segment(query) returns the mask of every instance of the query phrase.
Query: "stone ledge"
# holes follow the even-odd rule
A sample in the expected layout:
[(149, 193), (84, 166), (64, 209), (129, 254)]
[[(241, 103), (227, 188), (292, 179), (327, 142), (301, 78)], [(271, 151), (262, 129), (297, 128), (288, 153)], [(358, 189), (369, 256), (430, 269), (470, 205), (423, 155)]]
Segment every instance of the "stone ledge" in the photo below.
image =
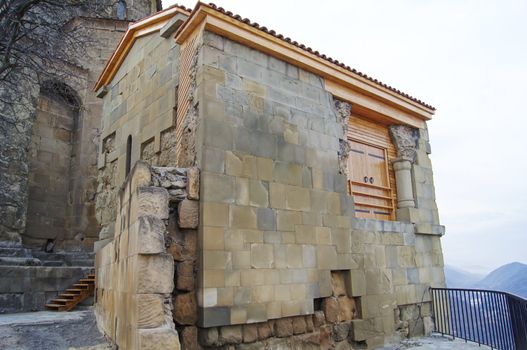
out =
[(406, 222), (396, 221), (390, 221), (370, 219), (362, 219), (358, 218), (353, 221), (352, 225), (352, 229), (359, 230), (371, 231), (380, 232), (390, 232), (403, 233), (407, 232), (414, 233), (414, 225), (410, 223)]
[(429, 235), (442, 236), (445, 234), (445, 226), (441, 225), (425, 223), (421, 223), (419, 224), (415, 224), (415, 234)]

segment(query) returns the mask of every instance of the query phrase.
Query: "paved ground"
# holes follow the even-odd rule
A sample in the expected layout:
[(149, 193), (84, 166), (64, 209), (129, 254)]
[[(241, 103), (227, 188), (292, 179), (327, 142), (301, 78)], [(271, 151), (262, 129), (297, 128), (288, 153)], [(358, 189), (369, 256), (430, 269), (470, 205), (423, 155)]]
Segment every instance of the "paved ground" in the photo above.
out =
[(490, 350), (490, 347), (484, 346), (479, 346), (476, 344), (456, 339), (456, 341), (449, 337), (443, 337), (439, 335), (435, 336), (420, 338), (414, 338), (403, 341), (401, 345), (387, 346), (377, 350), (407, 350), (405, 349), (414, 350), (474, 350), (478, 349), (483, 350)]
[[(108, 350), (112, 349), (97, 328), (92, 308), (84, 311), (58, 312), (38, 312), (0, 315), (0, 350), (32, 350), (36, 349), (55, 350), (75, 349), (80, 350)], [(414, 338), (397, 345), (383, 347), (377, 350), (486, 350), (490, 348), (458, 340), (453, 340), (446, 337), (435, 336), (423, 338)]]
[(94, 315), (92, 309), (87, 310), (66, 312), (50, 312), (46, 311), (38, 312), (0, 315), (0, 350), (31, 350), (40, 349), (53, 350), (74, 349), (93, 350), (112, 349), (97, 328)]

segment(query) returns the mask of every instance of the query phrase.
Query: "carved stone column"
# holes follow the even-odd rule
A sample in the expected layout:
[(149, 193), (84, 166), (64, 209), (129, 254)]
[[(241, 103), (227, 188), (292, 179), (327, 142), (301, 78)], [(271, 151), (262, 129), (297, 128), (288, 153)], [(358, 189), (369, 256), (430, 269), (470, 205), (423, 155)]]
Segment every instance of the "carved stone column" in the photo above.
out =
[(349, 143), (347, 139), (347, 134), (352, 105), (350, 103), (334, 99), (334, 105), (337, 116), (337, 122), (339, 122), (342, 128), (342, 136), (339, 140), (339, 149), (338, 153), (339, 167), (340, 174), (349, 175), (348, 165), (347, 165), (349, 156), (350, 148)]
[(398, 208), (411, 208), (415, 207), (415, 202), (413, 192), (411, 169), (416, 156), (417, 136), (417, 130), (408, 126), (398, 125), (393, 125), (389, 127), (390, 134), (396, 148), (398, 157), (392, 161), (396, 178), (397, 196), (397, 204)]

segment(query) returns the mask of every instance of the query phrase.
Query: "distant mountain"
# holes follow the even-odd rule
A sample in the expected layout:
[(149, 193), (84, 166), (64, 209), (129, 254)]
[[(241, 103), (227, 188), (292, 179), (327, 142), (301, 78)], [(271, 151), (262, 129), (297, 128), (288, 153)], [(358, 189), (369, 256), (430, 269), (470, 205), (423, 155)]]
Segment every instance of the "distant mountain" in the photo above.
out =
[(479, 281), (483, 279), (484, 275), (475, 274), (452, 266), (446, 265), (444, 269), (445, 273), (446, 283), (448, 288), (473, 288), (475, 284)]
[(483, 279), (473, 285), (473, 288), (496, 290), (508, 292), (522, 297), (527, 299), (527, 265), (518, 262), (514, 262), (503, 266), (493, 271)]

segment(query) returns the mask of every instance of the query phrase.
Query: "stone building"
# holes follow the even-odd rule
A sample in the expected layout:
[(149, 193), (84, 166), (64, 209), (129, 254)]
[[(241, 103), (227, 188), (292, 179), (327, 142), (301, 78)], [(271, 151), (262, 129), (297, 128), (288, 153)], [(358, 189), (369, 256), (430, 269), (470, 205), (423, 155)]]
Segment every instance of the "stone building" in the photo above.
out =
[(406, 336), (425, 333), (431, 329), (429, 286), (445, 286), (440, 238), (444, 233), (436, 207), (427, 124), (434, 114), (434, 108), (291, 39), (216, 6), (198, 3), (192, 12), (175, 6), (130, 26), (96, 83), (97, 96), (102, 98), (102, 122), (98, 158), (99, 180), (96, 215), (104, 226), (96, 246), (96, 310), (99, 326), (118, 346), (126, 349), (271, 348), (374, 348)]
[[(65, 77), (64, 81), (42, 81), (40, 85), (27, 88), (27, 96), (20, 96), (27, 101), (25, 110), (20, 110), (19, 119), (27, 122), (25, 127), (18, 126), (10, 132), (0, 135), (1, 148), (0, 153), (0, 312), (24, 311), (44, 309), (45, 302), (83, 275), (83, 271), (93, 266), (93, 244), (98, 239), (101, 227), (95, 216), (95, 199), (98, 183), (97, 155), (102, 111), (102, 101), (98, 99), (93, 91), (93, 87), (98, 77), (130, 23), (160, 10), (162, 4), (156, 0), (110, 1), (98, 0), (98, 13), (81, 13), (69, 21), (68, 25), (81, 30), (88, 37), (85, 55), (81, 56), (72, 55), (58, 64)], [(1, 104), (0, 112), (5, 113)]]

